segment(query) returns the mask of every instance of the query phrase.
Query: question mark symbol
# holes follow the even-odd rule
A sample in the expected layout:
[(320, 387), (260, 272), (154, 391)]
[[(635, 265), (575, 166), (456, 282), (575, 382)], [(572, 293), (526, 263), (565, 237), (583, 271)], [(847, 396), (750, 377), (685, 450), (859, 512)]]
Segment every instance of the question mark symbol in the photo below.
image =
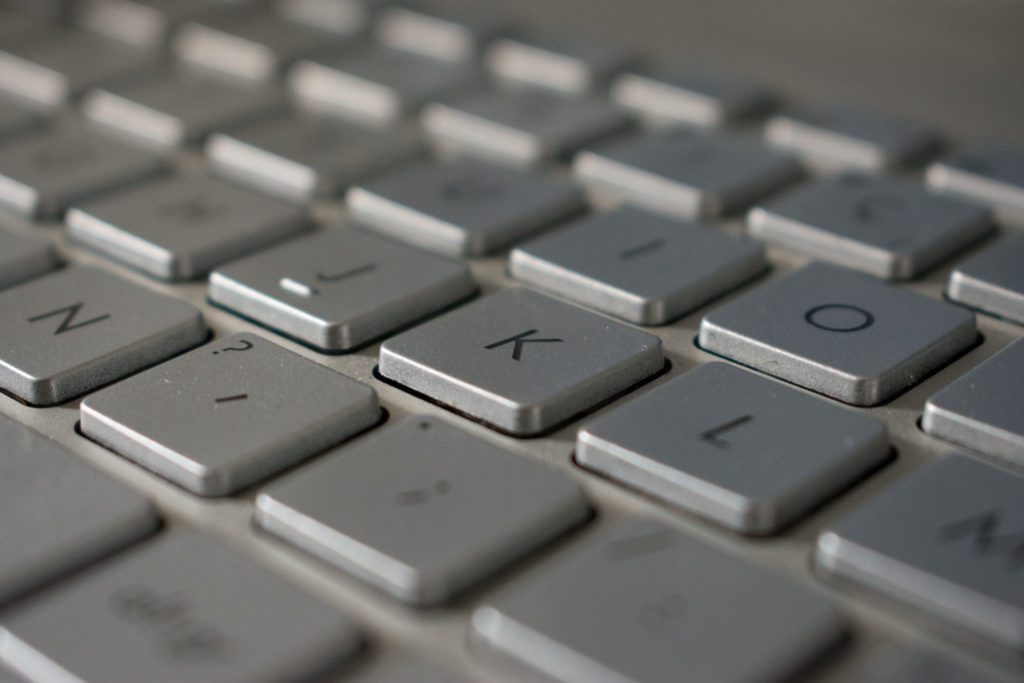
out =
[(224, 352), (236, 351), (239, 352), (250, 350), (254, 345), (251, 341), (244, 340), (239, 343), (243, 346), (237, 347), (229, 346), (217, 351), (213, 351), (213, 355), (217, 355), (223, 351)]

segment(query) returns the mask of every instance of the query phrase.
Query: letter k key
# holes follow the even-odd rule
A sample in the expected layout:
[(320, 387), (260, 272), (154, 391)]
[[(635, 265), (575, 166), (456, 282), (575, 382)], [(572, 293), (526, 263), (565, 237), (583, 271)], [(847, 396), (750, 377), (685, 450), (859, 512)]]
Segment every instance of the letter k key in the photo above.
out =
[(529, 330), (519, 334), (485, 346), (485, 349), (490, 350), (495, 349), (510, 343), (514, 344), (513, 348), (512, 359), (518, 362), (521, 358), (523, 345), (530, 342), (537, 343), (560, 343), (564, 340), (555, 338), (542, 338), (532, 339), (528, 337), (537, 333), (537, 330)]

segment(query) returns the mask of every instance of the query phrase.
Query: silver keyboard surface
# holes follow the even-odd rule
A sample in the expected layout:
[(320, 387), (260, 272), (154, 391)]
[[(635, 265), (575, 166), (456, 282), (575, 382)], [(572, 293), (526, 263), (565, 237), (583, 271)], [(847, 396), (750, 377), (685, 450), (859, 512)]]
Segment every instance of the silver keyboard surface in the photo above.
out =
[(895, 110), (790, 94), (731, 68), (552, 29), (539, 5), (415, 0), (0, 0), (0, 680), (4, 683), (562, 681), (568, 683), (958, 681), (1024, 681), (1024, 150), (1021, 137), (988, 140)]

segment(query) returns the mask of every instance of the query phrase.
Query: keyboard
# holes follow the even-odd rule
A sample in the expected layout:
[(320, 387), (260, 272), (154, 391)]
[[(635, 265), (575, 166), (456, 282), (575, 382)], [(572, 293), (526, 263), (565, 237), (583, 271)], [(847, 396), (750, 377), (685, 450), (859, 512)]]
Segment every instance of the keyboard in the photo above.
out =
[(981, 141), (884, 108), (798, 97), (722, 66), (656, 56), (546, 25), (492, 4), (377, 0), (11, 0), (0, 4), (0, 526), (0, 682), (452, 682), (1008, 681), (1024, 679), (1024, 151), (1012, 141)]

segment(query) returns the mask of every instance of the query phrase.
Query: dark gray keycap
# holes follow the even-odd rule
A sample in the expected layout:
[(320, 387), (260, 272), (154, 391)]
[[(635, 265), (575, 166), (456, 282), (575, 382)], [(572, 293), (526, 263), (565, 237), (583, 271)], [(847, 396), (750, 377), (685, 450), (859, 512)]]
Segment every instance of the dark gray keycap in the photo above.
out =
[(113, 552), (154, 531), (158, 525), (157, 513), (143, 498), (84, 464), (70, 451), (0, 414), (0, 443), (4, 444), (0, 458), (0, 534), (4, 549), (0, 556), (0, 604), (44, 583)]
[(381, 418), (376, 393), (367, 386), (255, 335), (237, 334), (219, 340), (88, 397), (82, 404), (81, 430), (87, 436), (196, 494), (207, 496), (228, 495), (307, 458), (372, 426)]
[(633, 521), (612, 526), (495, 595), (472, 615), (473, 635), (486, 646), (554, 680), (576, 683), (599, 681), (658, 683), (681, 680), (729, 682), (782, 680), (834, 645), (843, 630), (836, 609), (817, 595), (656, 523)]
[[(52, 270), (58, 265), (58, 256), (51, 242), (44, 237), (24, 230), (9, 229), (0, 224), (0, 289), (12, 286)], [(6, 218), (3, 222), (10, 222)]]
[(376, 25), (376, 39), (392, 48), (417, 53), (428, 57), (452, 61), (469, 61), (481, 52), (482, 46), (508, 27), (508, 19), (500, 12), (498, 7), (489, 6), (473, 7), (468, 4), (456, 7), (426, 0), (411, 0), (383, 9)]
[(53, 405), (61, 403), (185, 350), (201, 342), (207, 334), (201, 313), (194, 307), (181, 301), (155, 293), (100, 270), (89, 267), (76, 267), (60, 271), (0, 293), (0, 320), (4, 321), (4, 345), (0, 353), (0, 388), (33, 405)]
[(828, 260), (890, 280), (911, 279), (955, 255), (994, 230), (990, 211), (980, 206), (927, 192), (914, 185), (892, 178), (845, 175), (804, 186), (752, 210), (748, 215), (748, 229), (754, 236), (823, 260)]
[(931, 189), (961, 196), (990, 205), (999, 212), (1019, 221), (1024, 217), (1024, 150), (1015, 148), (986, 145), (967, 148), (929, 166), (926, 175), (926, 182)]
[(486, 62), (492, 73), (500, 79), (511, 83), (540, 87), (576, 95), (593, 91), (607, 83), (611, 77), (631, 64), (635, 60), (630, 53), (611, 44), (579, 38), (533, 34), (527, 36), (500, 38), (491, 43), (486, 53)]
[(782, 114), (770, 120), (765, 129), (766, 139), (770, 144), (796, 153), (814, 164), (831, 169), (851, 169), (873, 172), (911, 164), (934, 151), (940, 142), (935, 132), (915, 122), (888, 115), (842, 106), (833, 106), (802, 112)]
[(951, 300), (1024, 325), (1024, 234), (1015, 234), (1005, 238), (973, 257), (963, 262), (951, 272), (946, 294)]
[(213, 302), (326, 352), (346, 352), (470, 297), (477, 290), (470, 269), (465, 264), (416, 250), (362, 231), (338, 227), (271, 249), (221, 268), (211, 275), (209, 295)]
[(144, 184), (104, 198), (85, 203), (68, 211), (66, 221), (72, 239), (110, 257), (128, 264), (158, 278), (169, 280), (188, 280), (204, 275), (216, 266), (303, 231), (310, 225), (306, 213), (299, 207), (240, 188), (200, 174), (181, 174)]
[(0, 640), (0, 656), (12, 668), (31, 679), (57, 682), (86, 681), (145, 681), (149, 683), (282, 683), (322, 676), (355, 653), (362, 640), (353, 625), (329, 605), (305, 593), (220, 542), (192, 531), (178, 531), (97, 567), (90, 572), (5, 614)]
[(379, 371), (385, 377), (519, 437), (543, 432), (661, 370), (664, 364), (660, 339), (529, 290), (513, 288), (501, 291), (435, 319), (385, 342), (380, 350)]
[[(15, 101), (0, 95), (0, 139), (13, 138), (38, 126), (40, 122), (40, 117), (28, 108)], [(0, 17), (1, 22), (4, 17)]]
[(294, 21), (339, 33), (349, 35), (359, 34), (368, 27), (375, 12), (382, 6), (386, 5), (391, 0), (276, 0), (274, 6), (279, 13)]
[(233, 179), (290, 199), (306, 200), (318, 196), (332, 196), (355, 182), (415, 156), (421, 148), (416, 131), (405, 127), (383, 131), (324, 116), (291, 115), (258, 122), (211, 137), (206, 146), (206, 154), (216, 170)]
[(909, 290), (898, 289), (869, 276), (822, 263), (814, 263), (784, 278), (769, 282), (709, 313), (702, 319), (699, 341), (703, 348), (772, 375), (853, 405), (877, 405), (916, 383), (969, 348), (978, 339), (974, 316), (968, 311)]
[(340, 451), (262, 491), (257, 500), (257, 521), (262, 527), (406, 602), (420, 605), (439, 603), (585, 520), (591, 514), (580, 489), (571, 479), (529, 462), (434, 418), (410, 417), (367, 441)]
[(80, 127), (69, 126), (23, 137), (0, 147), (0, 204), (30, 217), (54, 217), (72, 203), (155, 175), (165, 169), (165, 161), (156, 156), (120, 142), (106, 139)]
[(80, 0), (74, 9), (74, 19), (81, 27), (117, 40), (148, 48), (158, 48), (164, 45), (173, 31), (183, 23), (222, 10), (232, 4), (225, 0)]
[(357, 222), (382, 233), (417, 246), (451, 255), (478, 256), (496, 251), (580, 210), (583, 201), (578, 191), (562, 181), (468, 161), (453, 163), (425, 162), (396, 171), (352, 188), (346, 196), (349, 207)]
[(1024, 553), (1020, 531), (1024, 522), (1024, 479), (963, 455), (950, 455), (915, 471), (825, 531), (818, 540), (816, 557), (818, 568), (830, 575), (861, 584), (941, 619), (945, 619), (1019, 653), (1024, 650), (1024, 598), (1019, 581)]
[(512, 251), (509, 263), (510, 273), (517, 279), (634, 323), (646, 325), (663, 324), (708, 302), (756, 276), (767, 268), (763, 247), (707, 228), (627, 207), (590, 216), (529, 241)]
[(884, 423), (856, 414), (749, 372), (721, 363), (705, 364), (585, 424), (579, 433), (575, 459), (583, 466), (742, 533), (760, 535), (774, 533), (822, 503), (886, 459), (890, 451)]
[(596, 140), (627, 128), (631, 123), (626, 113), (599, 99), (579, 96), (575, 97), (533, 89), (518, 90), (498, 90), (465, 96), (449, 104), (433, 103), (424, 110), (422, 121), (427, 133), (441, 146), (452, 151), (480, 156), (520, 166), (528, 166), (560, 158)]
[(625, 202), (684, 218), (717, 216), (740, 207), (791, 182), (800, 176), (799, 164), (787, 156), (764, 148), (756, 143), (715, 133), (699, 133), (688, 130), (676, 130), (663, 133), (648, 133), (606, 145), (602, 148), (577, 154), (573, 167), (574, 176), (592, 193), (605, 201)]
[(926, 404), (922, 424), (923, 429), (930, 434), (974, 450), (1003, 457), (1024, 465), (1024, 403), (1019, 392), (1024, 382), (1024, 340), (1018, 340), (932, 396)]

